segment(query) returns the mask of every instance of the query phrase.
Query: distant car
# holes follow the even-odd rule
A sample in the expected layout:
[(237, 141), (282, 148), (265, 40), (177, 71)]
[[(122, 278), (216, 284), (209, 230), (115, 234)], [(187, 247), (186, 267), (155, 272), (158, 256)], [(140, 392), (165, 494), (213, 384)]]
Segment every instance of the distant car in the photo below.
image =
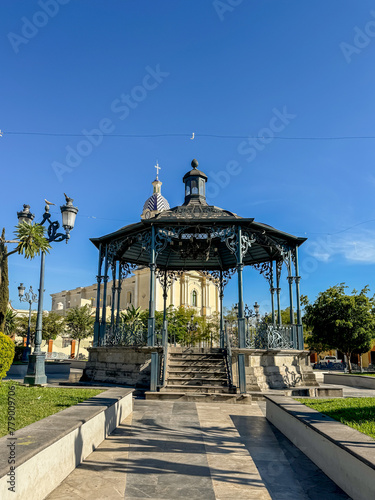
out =
[(340, 363), (343, 361), (338, 359), (334, 356), (325, 356), (323, 360), (321, 360), (321, 363)]
[(313, 365), (313, 369), (330, 370), (341, 370), (345, 369), (346, 365), (346, 363), (342, 360), (338, 359), (334, 356), (326, 356), (321, 360)]

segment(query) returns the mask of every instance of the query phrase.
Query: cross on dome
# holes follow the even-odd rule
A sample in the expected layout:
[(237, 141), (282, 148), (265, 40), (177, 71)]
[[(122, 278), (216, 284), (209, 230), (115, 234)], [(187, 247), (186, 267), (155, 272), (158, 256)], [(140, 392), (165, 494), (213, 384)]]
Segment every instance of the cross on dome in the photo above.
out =
[(161, 170), (161, 168), (158, 163), (157, 161), (157, 165), (156, 163), (155, 167), (157, 171), (156, 179), (158, 179), (159, 170)]

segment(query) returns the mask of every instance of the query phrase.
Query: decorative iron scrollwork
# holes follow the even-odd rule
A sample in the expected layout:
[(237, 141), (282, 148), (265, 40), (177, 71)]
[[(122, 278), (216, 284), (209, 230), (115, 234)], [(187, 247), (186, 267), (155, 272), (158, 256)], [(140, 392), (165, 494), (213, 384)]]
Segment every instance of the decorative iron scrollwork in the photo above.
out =
[(130, 263), (126, 262), (120, 262), (120, 277), (121, 281), (126, 278), (138, 267), (137, 264)]
[(177, 271), (165, 270), (157, 268), (156, 271), (156, 277), (159, 281), (163, 289), (163, 295), (166, 295), (173, 282), (178, 280), (178, 278), (182, 275), (183, 271)]
[(217, 270), (207, 270), (201, 271), (204, 276), (208, 279), (219, 289), (220, 293), (223, 293), (225, 287), (228, 283), (231, 278), (236, 272), (237, 268), (232, 268), (230, 269), (221, 271)]
[(273, 288), (274, 275), (273, 268), (273, 264), (272, 260), (267, 262), (261, 263), (256, 263), (252, 265), (254, 269), (258, 270), (260, 274), (264, 276), (267, 281), (269, 282), (270, 288)]
[(280, 259), (276, 261), (276, 271), (277, 283), (281, 282), (280, 281), (281, 273), (282, 271), (283, 261), (284, 260)]

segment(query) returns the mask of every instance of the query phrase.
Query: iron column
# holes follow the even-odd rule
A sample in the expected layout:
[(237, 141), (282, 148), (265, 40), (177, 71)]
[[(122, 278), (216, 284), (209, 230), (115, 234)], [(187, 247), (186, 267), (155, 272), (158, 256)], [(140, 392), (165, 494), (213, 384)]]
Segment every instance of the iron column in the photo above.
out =
[(106, 330), (106, 307), (107, 293), (108, 271), (108, 244), (106, 244), (105, 249), (105, 255), (103, 283), (103, 295), (102, 312), (102, 316), (100, 328), (99, 345), (101, 346), (104, 342)]
[[(241, 228), (239, 225), (237, 234), (238, 240), (237, 245), (237, 262), (238, 284), (238, 330), (239, 348), (242, 349), (246, 347), (245, 332), (244, 304), (243, 299), (243, 266), (242, 243), (242, 233)], [(246, 382), (245, 363), (244, 354), (240, 353), (238, 356), (238, 369), (240, 393), (246, 393)]]
[(148, 327), (148, 331), (147, 346), (155, 346), (155, 275), (156, 263), (155, 240), (155, 229), (153, 224), (151, 227), (151, 237), (150, 260), (150, 291), (149, 312)]
[(100, 244), (99, 247), (98, 273), (97, 276), (97, 286), (96, 307), (95, 318), (94, 329), (94, 333), (93, 346), (97, 348), (99, 340), (100, 324), (100, 292), (102, 276), (101, 277), (102, 259), (103, 261), (102, 254), (102, 244)]
[(27, 373), (24, 379), (24, 384), (41, 385), (47, 383), (47, 378), (45, 374), (45, 353), (41, 352), (42, 332), (43, 304), (44, 283), (45, 263), (45, 252), (41, 252), (41, 265), (40, 274), (39, 295), (35, 339), (35, 345), (33, 353), (29, 355), (29, 361)]

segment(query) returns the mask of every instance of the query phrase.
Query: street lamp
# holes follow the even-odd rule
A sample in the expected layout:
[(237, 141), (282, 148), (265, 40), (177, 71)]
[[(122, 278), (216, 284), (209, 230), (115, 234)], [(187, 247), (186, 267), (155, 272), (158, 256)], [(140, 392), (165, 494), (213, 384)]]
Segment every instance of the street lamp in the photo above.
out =
[(192, 314), (190, 320), (187, 324), (187, 329), (189, 333), (190, 341), (190, 343), (192, 343), (193, 333), (197, 330), (198, 324), (196, 321), (194, 323), (194, 314)]
[[(45, 256), (45, 252), (41, 252), (41, 262), (39, 292), (38, 308), (37, 317), (34, 349), (33, 353), (29, 355), (27, 373), (24, 379), (24, 384), (35, 385), (47, 384), (47, 378), (45, 374), (45, 353), (41, 352), (42, 334), (43, 302), (44, 282)], [(66, 244), (70, 236), (70, 232), (74, 227), (76, 217), (78, 210), (73, 204), (73, 199), (68, 197), (64, 192), (66, 200), (66, 204), (60, 207), (62, 218), (62, 225), (65, 231), (65, 234), (58, 232), (61, 224), (57, 221), (51, 221), (51, 216), (49, 209), (52, 203), (45, 200), (46, 204), (42, 221), (38, 224), (43, 225), (48, 222), (47, 233), (47, 238), (48, 242), (61, 242), (66, 240)], [(17, 213), (18, 218), (20, 223), (30, 223), (34, 219), (34, 215), (30, 213), (30, 207), (24, 204), (24, 210)]]
[(29, 302), (29, 311), (28, 324), (27, 337), (26, 346), (23, 352), (22, 357), (22, 362), (27, 362), (31, 351), (30, 344), (30, 339), (31, 317), (31, 310), (32, 304), (38, 302), (37, 294), (33, 290), (31, 285), (29, 291), (25, 293), (25, 288), (22, 282), (18, 288), (19, 298), (20, 302)]

